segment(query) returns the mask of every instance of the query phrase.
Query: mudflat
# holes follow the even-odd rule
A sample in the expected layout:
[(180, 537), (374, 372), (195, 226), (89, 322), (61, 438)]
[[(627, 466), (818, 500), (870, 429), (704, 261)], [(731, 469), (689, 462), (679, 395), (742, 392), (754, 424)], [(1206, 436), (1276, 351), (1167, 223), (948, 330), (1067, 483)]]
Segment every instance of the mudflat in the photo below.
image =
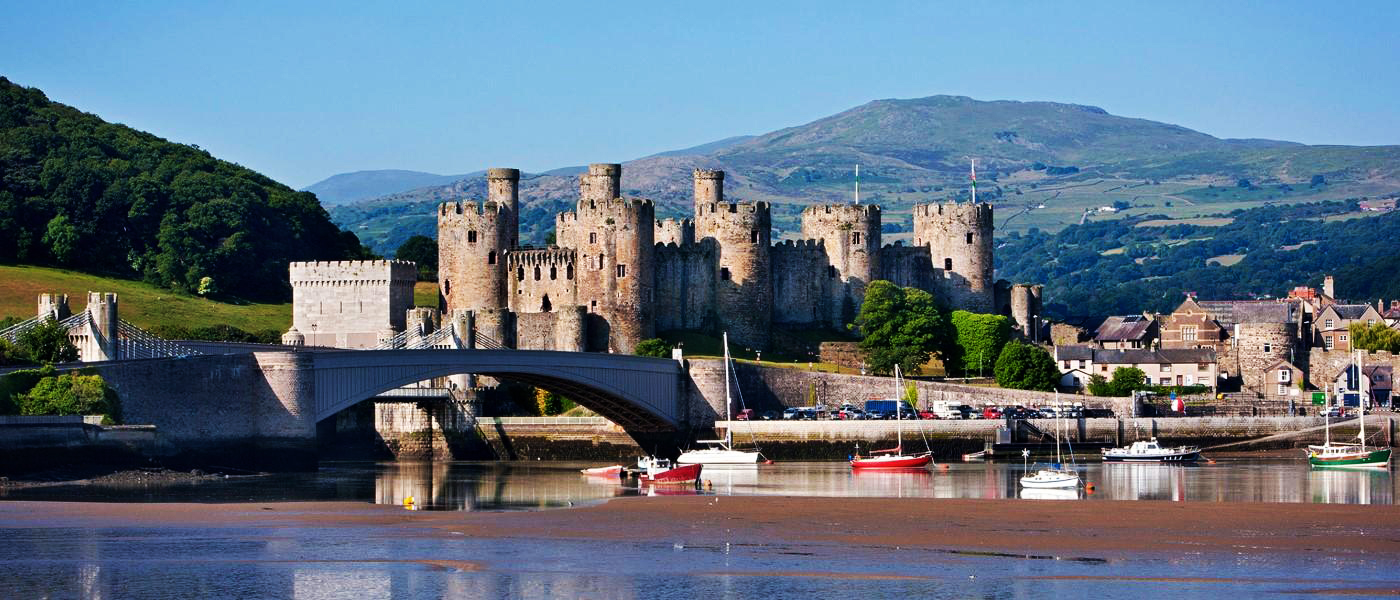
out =
[(956, 551), (1094, 557), (1144, 556), (1221, 553), (1315, 555), (1338, 559), (1352, 554), (1400, 563), (1400, 509), (1394, 506), (1262, 503), (1164, 502), (1148, 501), (1120, 502), (728, 496), (623, 497), (592, 506), (535, 512), (432, 512), (352, 502), (298, 502), (205, 504), (169, 503), (0, 502), (0, 527), (138, 526), (143, 527), (310, 527), (391, 529), (396, 536), (470, 535), (476, 537), (599, 540), (675, 540), (687, 543), (816, 544), (931, 548)]

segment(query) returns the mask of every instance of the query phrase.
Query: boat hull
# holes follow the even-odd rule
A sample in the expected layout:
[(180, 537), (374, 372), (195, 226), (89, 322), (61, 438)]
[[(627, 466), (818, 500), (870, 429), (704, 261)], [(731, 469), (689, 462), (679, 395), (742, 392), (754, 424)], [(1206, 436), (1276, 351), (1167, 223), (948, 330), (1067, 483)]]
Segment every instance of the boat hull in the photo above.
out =
[(714, 465), (725, 464), (729, 465), (740, 464), (757, 464), (759, 457), (759, 452), (719, 449), (702, 449), (689, 451), (682, 453), (677, 460), (677, 464), (707, 464)]
[(703, 466), (699, 464), (690, 465), (683, 465), (655, 473), (646, 473), (641, 476), (641, 480), (649, 483), (662, 484), (670, 484), (697, 483)]
[(850, 461), (853, 469), (906, 469), (922, 467), (926, 466), (932, 462), (931, 455), (925, 454), (914, 456), (905, 456), (901, 455), (855, 458)]
[(610, 466), (590, 468), (581, 470), (581, 473), (591, 476), (608, 476), (615, 477), (620, 476), (624, 468), (622, 465), (614, 465)]
[(1113, 462), (1134, 463), (1175, 463), (1194, 462), (1200, 460), (1201, 456), (1199, 451), (1185, 453), (1166, 453), (1151, 455), (1119, 455), (1103, 454), (1103, 461), (1107, 463)]
[(1379, 468), (1388, 467), (1391, 456), (1391, 448), (1384, 449), (1324, 455), (1316, 452), (1311, 453), (1309, 457), (1309, 464), (1314, 467), (1361, 468)]
[(1036, 474), (1022, 477), (1019, 482), (1022, 487), (1034, 489), (1052, 489), (1077, 488), (1080, 484), (1081, 480), (1077, 473), (1048, 475), (1043, 471)]

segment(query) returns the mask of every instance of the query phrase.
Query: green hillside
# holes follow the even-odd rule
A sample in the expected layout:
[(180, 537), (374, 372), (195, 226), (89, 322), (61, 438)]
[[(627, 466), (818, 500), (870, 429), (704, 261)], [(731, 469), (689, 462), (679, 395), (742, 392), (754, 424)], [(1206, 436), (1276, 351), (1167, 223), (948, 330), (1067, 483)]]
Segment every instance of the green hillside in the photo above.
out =
[(312, 194), (295, 191), (246, 168), (217, 159), (197, 147), (173, 143), (49, 100), (38, 89), (24, 88), (0, 76), (0, 264), (40, 264), (143, 280), (156, 286), (219, 297), (283, 301), (290, 297), (286, 263), (297, 260), (331, 260), (361, 257), (363, 253), (357, 238), (338, 229)]
[(0, 317), (11, 316), (26, 319), (36, 315), (38, 294), (49, 292), (68, 294), (71, 310), (78, 312), (84, 309), (88, 291), (118, 293), (120, 317), (139, 327), (158, 332), (178, 327), (188, 329), (221, 325), (230, 325), (249, 332), (284, 331), (291, 325), (291, 304), (229, 304), (177, 293), (142, 282), (108, 278), (71, 271), (44, 267), (0, 265)]
[[(683, 215), (690, 210), (690, 172), (696, 167), (725, 169), (727, 194), (734, 198), (773, 202), (775, 237), (796, 236), (801, 206), (818, 202), (849, 202), (853, 199), (854, 165), (861, 164), (862, 201), (883, 205), (892, 240), (913, 228), (908, 215), (913, 204), (967, 198), (969, 158), (978, 161), (979, 199), (996, 204), (1000, 234), (1038, 230), (1053, 232), (1086, 219), (1115, 219), (1150, 213), (1188, 219), (1242, 208), (1385, 195), (1400, 192), (1400, 147), (1307, 146), (1283, 141), (1221, 139), (1175, 125), (1113, 115), (1095, 107), (1047, 102), (980, 101), (964, 97), (936, 96), (918, 99), (874, 101), (826, 118), (748, 139), (657, 155), (624, 163), (623, 193), (657, 200), (659, 217)], [(330, 212), (337, 223), (360, 234), (378, 251), (387, 252), (412, 234), (434, 235), (433, 207), (437, 202), (483, 197), (485, 180), (476, 177), (336, 207)], [(522, 240), (539, 244), (553, 225), (553, 212), (570, 205), (578, 193), (575, 176), (543, 175), (522, 177)], [(1251, 182), (1249, 193), (1219, 194), (1217, 190), (1233, 188), (1242, 178)], [(1096, 212), (1100, 207), (1117, 205), (1118, 212)], [(1311, 185), (1320, 176), (1325, 184)]]

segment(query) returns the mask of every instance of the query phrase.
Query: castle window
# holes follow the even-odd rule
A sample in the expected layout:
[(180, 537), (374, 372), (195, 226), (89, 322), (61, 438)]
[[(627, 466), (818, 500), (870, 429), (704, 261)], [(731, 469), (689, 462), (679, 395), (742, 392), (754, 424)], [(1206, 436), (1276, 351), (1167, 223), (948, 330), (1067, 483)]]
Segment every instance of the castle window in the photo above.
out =
[(550, 280), (556, 280), (557, 278), (557, 268), (553, 266), (551, 266), (550, 271)]
[(443, 291), (444, 295), (450, 296), (451, 292), (450, 285), (450, 280), (444, 279), (443, 284)]
[(730, 280), (730, 270), (726, 267), (722, 267), (720, 270), (720, 278), (722, 281), (726, 281)]
[(590, 232), (589, 237), (589, 243), (596, 243), (597, 241), (597, 236), (596, 232)]
[(972, 244), (973, 242), (973, 235), (971, 232), (967, 232), (969, 233), (966, 233), (966, 243), (968, 244)]
[(477, 240), (477, 232), (474, 230), (472, 230), (467, 232), (467, 241), (470, 243), (475, 243)]
[(944, 265), (944, 271), (950, 271), (953, 269), (952, 258), (945, 258)]
[(838, 274), (836, 267), (833, 265), (827, 265), (827, 273), (829, 278), (836, 278)]
[(1267, 343), (1266, 342), (1263, 346), (1263, 352), (1267, 354), (1271, 352), (1271, 344)]
[(539, 281), (541, 278), (541, 269), (537, 266), (533, 269), (534, 281)]
[(549, 298), (547, 294), (542, 298), (541, 309), (542, 312), (552, 312), (552, 305)]
[(759, 231), (754, 229), (751, 233), (751, 243), (759, 243)]
[(524, 271), (523, 267), (518, 267), (517, 270), (517, 277), (519, 281), (523, 281), (525, 277)]
[(574, 277), (574, 270), (572, 265), (566, 265), (566, 279), (571, 281)]
[(488, 264), (492, 265), (497, 264), (497, 253), (493, 250), (488, 253)]
[(852, 232), (852, 244), (858, 245), (861, 244), (861, 232)]
[(592, 300), (590, 304), (590, 312), (596, 312), (597, 302), (596, 300)]
[(626, 276), (626, 268), (625, 264), (617, 264), (616, 267), (616, 274), (618, 278), (622, 278)]
[(604, 255), (602, 254), (601, 253), (598, 257), (597, 269), (600, 270), (603, 268), (604, 264)]

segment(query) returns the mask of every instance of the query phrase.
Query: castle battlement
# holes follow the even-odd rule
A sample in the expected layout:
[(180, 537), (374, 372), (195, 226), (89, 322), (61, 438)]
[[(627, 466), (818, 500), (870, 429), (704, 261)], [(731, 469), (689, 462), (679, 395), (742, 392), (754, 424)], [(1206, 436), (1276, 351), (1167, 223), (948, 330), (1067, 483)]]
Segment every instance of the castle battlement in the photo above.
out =
[(988, 203), (935, 203), (916, 205), (913, 210), (913, 214), (916, 220), (927, 217), (934, 218), (949, 218), (964, 221), (973, 221), (990, 224), (993, 213), (993, 206)]
[(824, 240), (816, 239), (808, 239), (796, 240), (788, 239), (774, 245), (772, 250), (803, 250), (824, 249)]
[(454, 215), (498, 215), (508, 209), (500, 203), (488, 200), (483, 202), (476, 200), (468, 200), (464, 201), (451, 201), (441, 203), (438, 208), (439, 217)]
[(654, 238), (657, 244), (667, 244), (672, 243), (682, 245), (694, 244), (695, 240), (695, 229), (693, 221), (689, 219), (666, 219), (656, 221)]
[(881, 206), (872, 204), (842, 204), (825, 204), (809, 205), (803, 209), (803, 216), (814, 215), (831, 215), (854, 219), (878, 219), (881, 215)]
[(551, 247), (547, 248), (515, 249), (510, 251), (507, 255), (507, 263), (511, 266), (523, 265), (527, 266), (536, 265), (572, 265), (576, 260), (577, 253), (574, 249), (568, 248)]

